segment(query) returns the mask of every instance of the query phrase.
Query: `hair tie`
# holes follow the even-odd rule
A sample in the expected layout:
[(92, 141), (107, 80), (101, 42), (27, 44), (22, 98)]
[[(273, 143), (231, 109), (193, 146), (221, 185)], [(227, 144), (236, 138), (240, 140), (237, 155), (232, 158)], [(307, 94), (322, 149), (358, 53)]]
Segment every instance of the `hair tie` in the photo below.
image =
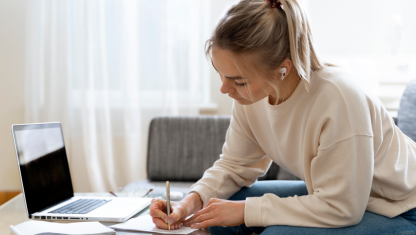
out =
[(282, 4), (281, 2), (277, 2), (277, 0), (267, 0), (265, 1), (270, 2), (271, 9), (272, 8), (276, 8), (278, 7), (283, 10)]

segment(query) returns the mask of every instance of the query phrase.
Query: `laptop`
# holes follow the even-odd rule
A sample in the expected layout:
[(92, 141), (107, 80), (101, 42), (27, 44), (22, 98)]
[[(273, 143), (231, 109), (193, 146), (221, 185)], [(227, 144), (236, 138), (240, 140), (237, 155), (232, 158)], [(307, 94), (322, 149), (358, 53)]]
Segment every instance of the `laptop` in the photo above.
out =
[(65, 147), (61, 123), (41, 123), (39, 124), (12, 125), (12, 130), (24, 196), (27, 213), (30, 219), (43, 220), (97, 221), (112, 222), (123, 222), (149, 206), (151, 202), (151, 198), (103, 197), (74, 196), (74, 194)]

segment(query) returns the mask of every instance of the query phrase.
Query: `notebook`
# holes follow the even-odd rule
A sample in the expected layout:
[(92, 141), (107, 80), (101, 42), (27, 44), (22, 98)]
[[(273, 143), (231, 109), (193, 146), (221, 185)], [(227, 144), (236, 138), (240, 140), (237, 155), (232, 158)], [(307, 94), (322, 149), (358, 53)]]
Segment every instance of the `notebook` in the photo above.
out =
[(149, 215), (143, 215), (145, 216), (141, 216), (134, 218), (131, 219), (126, 222), (110, 226), (109, 227), (117, 230), (134, 231), (165, 234), (188, 234), (196, 230), (189, 227), (187, 227), (183, 225), (178, 229), (174, 229), (170, 230), (160, 229), (156, 227), (152, 220), (152, 217)]

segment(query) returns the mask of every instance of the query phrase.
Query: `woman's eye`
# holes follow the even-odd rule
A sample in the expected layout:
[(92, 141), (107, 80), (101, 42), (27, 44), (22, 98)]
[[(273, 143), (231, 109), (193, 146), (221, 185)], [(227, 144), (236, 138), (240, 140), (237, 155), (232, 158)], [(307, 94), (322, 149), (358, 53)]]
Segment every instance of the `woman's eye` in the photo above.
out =
[(245, 83), (237, 83), (236, 81), (236, 85), (239, 86), (245, 86), (247, 84)]

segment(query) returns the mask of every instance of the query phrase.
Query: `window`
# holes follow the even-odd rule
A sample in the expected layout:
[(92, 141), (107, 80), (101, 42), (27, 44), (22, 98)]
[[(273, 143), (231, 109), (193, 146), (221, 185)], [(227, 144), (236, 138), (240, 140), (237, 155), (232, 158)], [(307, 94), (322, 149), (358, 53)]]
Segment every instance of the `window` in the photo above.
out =
[(303, 1), (309, 12), (315, 44), (320, 55), (325, 61), (346, 67), (364, 83), (369, 91), (377, 94), (387, 109), (395, 116), (401, 96), (408, 82), (416, 77), (416, 15), (413, 11), (416, 7), (416, 1), (397, 0), (399, 1), (373, 0), (337, 1), (324, 0)]

